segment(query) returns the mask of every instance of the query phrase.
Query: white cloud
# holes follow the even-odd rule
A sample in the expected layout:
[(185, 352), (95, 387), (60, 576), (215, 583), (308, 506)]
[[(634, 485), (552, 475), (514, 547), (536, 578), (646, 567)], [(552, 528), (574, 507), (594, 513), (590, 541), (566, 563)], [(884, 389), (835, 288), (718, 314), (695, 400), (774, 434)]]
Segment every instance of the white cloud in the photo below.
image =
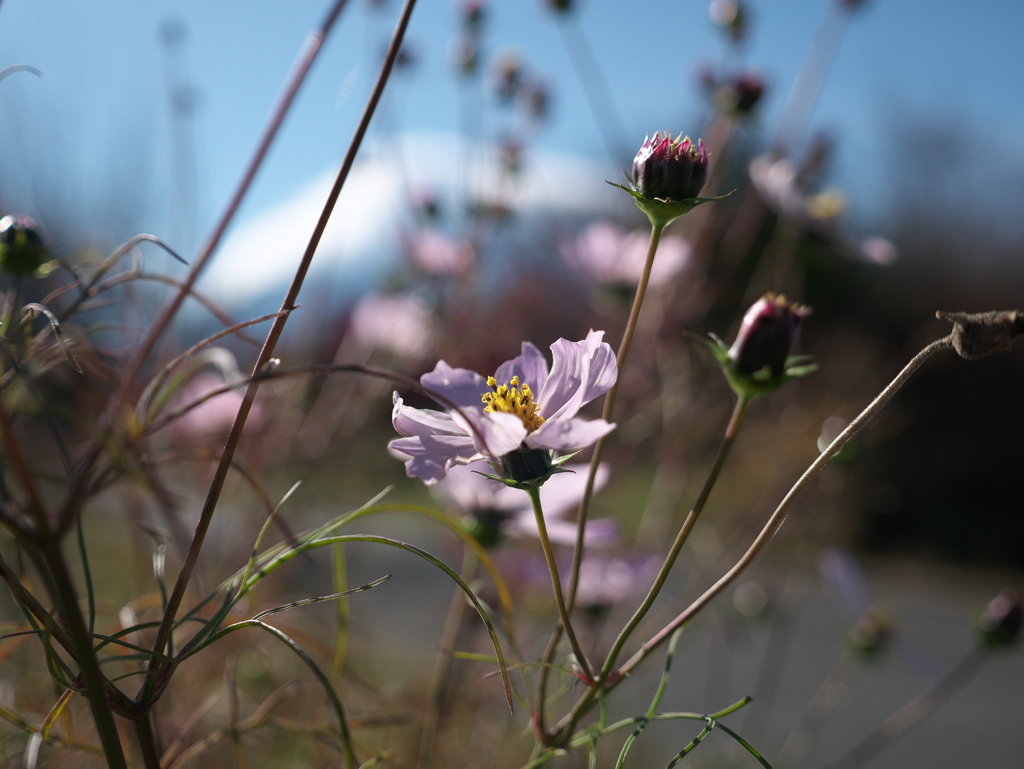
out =
[[(478, 198), (487, 203), (501, 201), (523, 216), (533, 212), (584, 214), (610, 208), (616, 194), (603, 180), (614, 174), (592, 160), (561, 154), (530, 155), (520, 175), (513, 181), (501, 181), (495, 147), (470, 144), (453, 135), (415, 133), (398, 135), (364, 148), (363, 158), (355, 163), (319, 246), (309, 277), (321, 288), (356, 282), (363, 286), (382, 274), (398, 253), (408, 190), (425, 186), (454, 201), (461, 197), (460, 182), (465, 177)], [(327, 171), (277, 206), (239, 223), (202, 279), (201, 289), (223, 304), (236, 307), (285, 288), (299, 262), (334, 179), (335, 171)], [(472, 156), (464, 174), (460, 160), (467, 147)]]

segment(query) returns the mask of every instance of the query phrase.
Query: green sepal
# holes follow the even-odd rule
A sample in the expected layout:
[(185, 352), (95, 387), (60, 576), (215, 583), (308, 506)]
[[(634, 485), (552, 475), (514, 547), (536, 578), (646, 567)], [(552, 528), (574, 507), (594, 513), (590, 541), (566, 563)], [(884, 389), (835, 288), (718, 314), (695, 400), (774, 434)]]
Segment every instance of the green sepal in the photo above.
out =
[(809, 355), (789, 356), (786, 360), (784, 372), (777, 376), (772, 376), (770, 368), (766, 367), (751, 374), (740, 373), (729, 355), (729, 349), (719, 337), (710, 332), (710, 340), (697, 336), (693, 337), (706, 346), (721, 368), (730, 386), (739, 397), (751, 398), (772, 393), (792, 379), (801, 378), (815, 372), (818, 367)]
[(678, 201), (666, 198), (648, 198), (631, 187), (624, 184), (607, 181), (605, 182), (622, 190), (633, 196), (637, 206), (647, 215), (653, 227), (664, 227), (676, 219), (686, 214), (696, 206), (705, 203), (723, 200), (733, 194), (734, 190), (721, 196), (706, 198), (694, 198), (679, 200)]
[[(580, 453), (579, 451), (555, 458), (554, 451), (547, 451), (547, 472), (529, 478), (517, 479), (511, 477), (474, 471), (478, 474), (513, 488), (528, 490), (534, 488), (538, 489), (552, 476), (557, 473), (574, 472), (561, 467), (565, 462)], [(507, 460), (513, 452), (498, 459), (507, 470), (512, 466)], [(520, 452), (524, 454), (543, 451), (536, 449), (529, 452)]]

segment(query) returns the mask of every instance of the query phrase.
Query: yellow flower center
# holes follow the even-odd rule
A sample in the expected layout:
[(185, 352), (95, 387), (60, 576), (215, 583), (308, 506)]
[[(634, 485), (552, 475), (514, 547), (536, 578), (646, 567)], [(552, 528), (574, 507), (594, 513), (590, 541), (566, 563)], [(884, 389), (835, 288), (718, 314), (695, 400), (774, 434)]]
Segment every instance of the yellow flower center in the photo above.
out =
[(502, 412), (514, 414), (520, 418), (529, 433), (539, 428), (546, 420), (538, 414), (540, 406), (536, 403), (530, 386), (525, 383), (521, 385), (518, 376), (512, 377), (508, 384), (499, 385), (493, 376), (487, 378), (487, 385), (495, 389), (493, 393), (486, 393), (482, 395), (482, 402), (486, 405), (484, 411), (488, 413)]

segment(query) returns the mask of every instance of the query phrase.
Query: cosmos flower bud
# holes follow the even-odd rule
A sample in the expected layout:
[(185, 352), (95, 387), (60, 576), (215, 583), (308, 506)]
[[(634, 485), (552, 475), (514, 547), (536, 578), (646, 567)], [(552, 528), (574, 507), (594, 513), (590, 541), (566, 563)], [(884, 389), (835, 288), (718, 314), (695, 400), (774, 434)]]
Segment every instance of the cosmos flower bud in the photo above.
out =
[(729, 349), (713, 334), (708, 346), (721, 366), (733, 390), (741, 397), (751, 397), (772, 392), (790, 379), (812, 373), (816, 368), (808, 356), (790, 356), (803, 321), (810, 313), (810, 308), (789, 302), (784, 296), (766, 292), (745, 314), (737, 338)]
[(653, 138), (646, 138), (633, 161), (631, 178), (634, 190), (645, 198), (662, 201), (683, 201), (697, 198), (707, 178), (708, 156), (701, 140), (694, 144), (689, 137), (672, 139), (670, 134), (656, 132)]
[(45, 248), (34, 221), (29, 216), (21, 214), (11, 214), (0, 219), (0, 268), (11, 274), (20, 276), (32, 273), (41, 266), (45, 256)]
[(744, 316), (740, 330), (728, 354), (739, 374), (753, 376), (763, 373), (767, 376), (778, 377), (784, 373), (787, 359), (796, 340), (803, 320), (809, 313), (809, 309), (790, 302), (782, 295), (767, 293), (747, 310)]
[(991, 647), (1009, 646), (1017, 639), (1024, 624), (1024, 607), (1021, 602), (1024, 596), (1020, 590), (1004, 589), (994, 598), (989, 603), (978, 619), (978, 627), (986, 644)]
[(669, 133), (656, 132), (653, 137), (647, 137), (633, 161), (629, 185), (615, 185), (632, 195), (637, 205), (648, 217), (653, 227), (663, 228), (701, 203), (722, 199), (728, 195), (710, 198), (697, 197), (706, 181), (708, 169), (708, 154), (700, 139), (695, 143), (687, 137), (673, 139)]

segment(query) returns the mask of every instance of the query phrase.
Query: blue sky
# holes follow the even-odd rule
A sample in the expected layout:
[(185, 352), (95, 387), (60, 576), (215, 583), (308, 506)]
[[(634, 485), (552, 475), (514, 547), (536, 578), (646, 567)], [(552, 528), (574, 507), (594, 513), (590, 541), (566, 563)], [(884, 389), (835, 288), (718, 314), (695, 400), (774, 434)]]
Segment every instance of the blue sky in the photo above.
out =
[[(45, 217), (47, 205), (78, 211), (101, 236), (122, 242), (139, 227), (162, 235), (172, 230), (185, 253), (191, 250), (221, 209), (238, 178), (303, 39), (326, 12), (327, 2), (250, 0), (108, 0), (88, 4), (69, 0), (4, 0), (0, 6), (0, 67), (28, 63), (45, 73), (41, 79), (19, 73), (0, 84), (0, 140), (7, 156), (0, 161), (12, 204)], [(953, 0), (867, 0), (848, 26), (812, 124), (828, 130), (840, 142), (836, 181), (848, 189), (855, 203), (870, 209), (873, 189), (885, 184), (886, 134), (902, 116), (920, 116), (1001, 141), (1012, 162), (1024, 165), (1024, 104), (1019, 85), (1024, 59), (1018, 33), (1024, 25), (1024, 5), (1017, 0), (980, 0), (969, 7)], [(704, 112), (695, 74), (700, 64), (721, 60), (722, 39), (707, 17), (707, 0), (666, 1), (580, 0), (574, 24), (599, 56), (601, 68), (633, 145), (658, 128), (698, 133)], [(395, 0), (378, 5), (352, 0), (319, 60), (242, 213), (242, 221), (266, 214), (337, 164), (343, 154), (401, 4)], [(500, 0), (490, 3), (484, 38), (484, 55), (515, 50), (527, 68), (552, 85), (553, 117), (536, 136), (534, 151), (587, 156), (606, 167), (609, 179), (626, 163), (610, 159), (568, 60), (555, 17), (537, 0)], [(396, 81), (373, 127), (378, 147), (393, 134), (410, 131), (457, 132), (459, 98), (483, 107), (479, 133), (484, 140), (500, 131), (501, 119), (479, 87), (460, 88), (444, 53), (457, 26), (454, 2), (421, 0), (407, 38), (418, 65)], [(769, 85), (762, 126), (770, 130), (830, 0), (750, 0), (753, 22), (746, 62), (763, 72)], [(172, 19), (187, 32), (173, 62), (173, 81), (191, 83), (199, 99), (188, 137), (197, 170), (185, 205), (172, 194), (174, 145), (168, 97), (168, 64), (160, 42), (160, 27)], [(130, 217), (104, 216), (119, 199), (134, 208)], [(958, 151), (969, 151), (974, 136), (966, 136)]]

